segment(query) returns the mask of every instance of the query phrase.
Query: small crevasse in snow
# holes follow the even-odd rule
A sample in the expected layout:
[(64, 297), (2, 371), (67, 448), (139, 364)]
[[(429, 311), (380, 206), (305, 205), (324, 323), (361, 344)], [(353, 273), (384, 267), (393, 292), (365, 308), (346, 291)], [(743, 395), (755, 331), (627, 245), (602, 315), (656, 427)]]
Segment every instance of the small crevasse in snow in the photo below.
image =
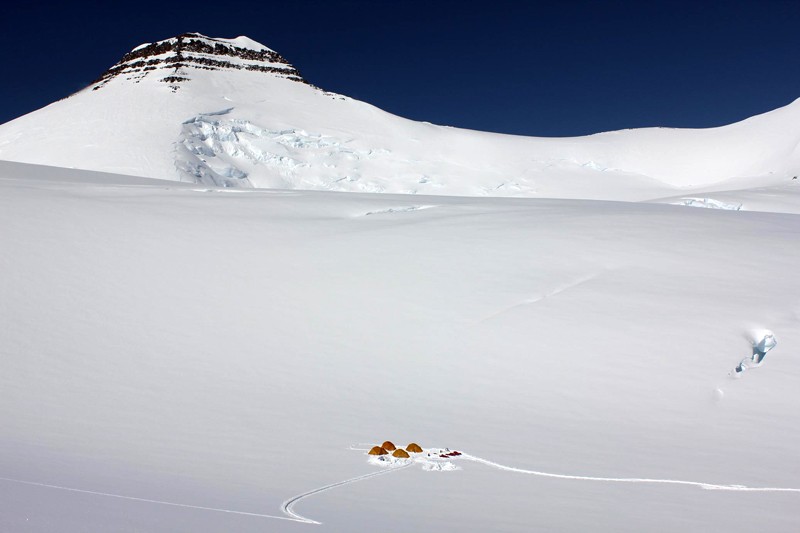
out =
[(774, 334), (770, 331), (764, 331), (758, 333), (755, 340), (753, 341), (752, 354), (742, 360), (735, 368), (732, 374), (736, 377), (738, 377), (749, 368), (755, 368), (761, 366), (767, 353), (774, 348), (777, 344)]
[(373, 211), (369, 211), (358, 216), (367, 216), (381, 214), (403, 213), (433, 208), (438, 207), (435, 205), (411, 205), (407, 206), (404, 206), (387, 208)]
[(728, 203), (710, 198), (683, 198), (679, 201), (674, 203), (674, 205), (679, 205), (712, 209), (731, 210), (738, 211), (742, 209), (742, 204), (736, 203)]

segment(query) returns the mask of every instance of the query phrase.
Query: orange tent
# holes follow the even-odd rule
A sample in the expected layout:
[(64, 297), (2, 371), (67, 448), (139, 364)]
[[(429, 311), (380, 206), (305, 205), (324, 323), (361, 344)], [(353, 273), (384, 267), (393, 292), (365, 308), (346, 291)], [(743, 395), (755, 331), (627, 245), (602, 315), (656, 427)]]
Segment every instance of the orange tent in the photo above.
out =
[(406, 451), (401, 448), (402, 449), (396, 449), (392, 454), (393, 457), (402, 458), (407, 458), (411, 457), (409, 455)]
[(368, 453), (370, 455), (386, 455), (389, 453), (383, 448), (378, 446), (374, 446)]
[(406, 447), (407, 451), (415, 453), (422, 453), (423, 449), (417, 444), (415, 443), (411, 443)]
[(381, 446), (381, 447), (390, 452), (396, 450), (396, 446), (390, 441), (386, 440)]

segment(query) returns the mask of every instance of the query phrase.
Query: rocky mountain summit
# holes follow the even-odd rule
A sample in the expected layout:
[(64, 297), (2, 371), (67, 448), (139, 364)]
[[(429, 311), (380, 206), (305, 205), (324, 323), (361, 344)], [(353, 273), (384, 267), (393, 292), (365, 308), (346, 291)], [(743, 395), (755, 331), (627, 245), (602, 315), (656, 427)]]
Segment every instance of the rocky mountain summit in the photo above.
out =
[[(91, 85), (65, 99), (0, 126), (0, 160), (188, 182), (211, 188), (256, 188), (458, 196), (507, 196), (537, 198), (570, 198), (638, 201), (666, 199), (683, 205), (748, 210), (751, 205), (735, 196), (709, 196), (709, 190), (726, 191), (786, 184), (800, 171), (800, 101), (731, 125), (706, 129), (643, 128), (572, 138), (542, 138), (502, 135), (440, 126), (405, 119), (358, 100), (326, 92), (310, 84), (277, 52), (247, 37), (216, 38), (190, 33), (138, 46)], [(424, 201), (412, 206), (415, 211), (432, 204)]]
[(105, 72), (92, 83), (93, 90), (101, 89), (112, 80), (119, 78), (138, 83), (147, 76), (160, 76), (159, 81), (167, 83), (176, 91), (182, 83), (191, 80), (193, 70), (242, 70), (268, 73), (297, 82), (308, 83), (285, 58), (276, 52), (246, 37), (231, 39), (210, 38), (198, 33), (185, 33), (175, 37), (153, 43), (143, 44), (123, 56), (121, 60)]

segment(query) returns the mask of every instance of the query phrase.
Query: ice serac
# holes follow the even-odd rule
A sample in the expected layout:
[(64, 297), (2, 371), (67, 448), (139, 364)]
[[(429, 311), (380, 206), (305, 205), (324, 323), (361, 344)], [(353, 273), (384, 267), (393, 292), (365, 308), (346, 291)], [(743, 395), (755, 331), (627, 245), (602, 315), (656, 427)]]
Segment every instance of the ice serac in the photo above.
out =
[(306, 83), (297, 70), (278, 53), (246, 37), (231, 39), (210, 38), (197, 33), (185, 33), (173, 38), (141, 45), (123, 56), (121, 60), (105, 72), (92, 83), (92, 90), (98, 90), (114, 79), (122, 79), (136, 83), (150, 75), (167, 84), (176, 91), (182, 83), (190, 81), (193, 73), (197, 71), (242, 70), (269, 73), (294, 81)]
[(651, 128), (613, 132), (573, 138), (539, 138), (486, 133), (407, 120), (360, 101), (323, 91), (307, 82), (291, 64), (277, 52), (246, 37), (212, 38), (194, 32), (136, 47), (84, 90), (0, 127), (0, 160), (30, 163), (203, 184), (207, 186), (269, 188), (440, 195), (602, 199), (632, 201), (683, 198), (715, 198), (715, 192), (791, 183), (800, 171), (800, 102), (727, 126), (708, 129)]

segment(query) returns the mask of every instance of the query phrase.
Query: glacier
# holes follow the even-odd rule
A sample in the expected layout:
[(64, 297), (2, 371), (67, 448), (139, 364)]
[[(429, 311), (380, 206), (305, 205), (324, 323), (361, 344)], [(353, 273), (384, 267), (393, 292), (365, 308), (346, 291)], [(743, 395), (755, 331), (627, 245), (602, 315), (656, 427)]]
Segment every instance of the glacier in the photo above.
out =
[[(797, 182), (800, 102), (725, 127), (702, 130), (652, 128), (561, 139), (528, 138), (456, 129), (402, 119), (367, 104), (312, 86), (282, 55), (248, 38), (222, 39), (187, 34), (137, 47), (83, 91), (0, 127), (0, 426), (0, 531), (47, 533), (95, 531), (201, 532), (326, 531), (796, 531), (800, 523), (798, 457), (800, 280), (793, 274), (800, 259), (800, 187)], [(418, 443), (434, 455), (372, 462), (365, 450), (385, 440)]]

